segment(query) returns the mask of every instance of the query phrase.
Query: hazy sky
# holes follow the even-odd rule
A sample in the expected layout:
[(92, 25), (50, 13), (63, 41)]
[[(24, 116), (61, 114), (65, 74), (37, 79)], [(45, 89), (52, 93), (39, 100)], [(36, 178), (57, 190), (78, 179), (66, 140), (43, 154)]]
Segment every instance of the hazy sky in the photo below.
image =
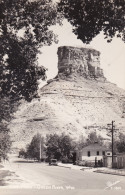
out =
[(71, 25), (66, 21), (68, 20), (64, 20), (63, 25), (64, 26), (55, 25), (57, 26), (52, 27), (53, 30), (58, 36), (59, 41), (58, 44), (54, 44), (50, 46), (43, 47), (41, 56), (40, 54), (39, 57), (39, 65), (43, 65), (48, 68), (47, 74), (48, 78), (48, 79), (52, 78), (56, 75), (58, 70), (57, 69), (58, 60), (57, 55), (57, 48), (60, 46), (65, 46), (63, 45), (70, 46), (74, 46), (89, 47), (94, 48), (101, 52), (101, 67), (103, 68), (105, 77), (110, 81), (117, 84), (120, 87), (125, 89), (125, 43), (124, 43), (118, 38), (114, 38), (112, 42), (113, 43), (107, 43), (107, 42), (104, 38), (103, 33), (102, 33), (95, 38), (94, 39), (91, 43), (92, 44), (86, 45), (81, 42), (83, 41), (78, 40), (76, 36), (72, 33), (72, 29)]

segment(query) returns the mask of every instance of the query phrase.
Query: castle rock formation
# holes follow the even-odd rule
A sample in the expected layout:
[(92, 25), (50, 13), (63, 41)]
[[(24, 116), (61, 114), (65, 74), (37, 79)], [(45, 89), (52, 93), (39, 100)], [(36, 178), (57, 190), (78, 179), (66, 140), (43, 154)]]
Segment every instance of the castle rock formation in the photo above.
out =
[(103, 71), (100, 67), (100, 52), (94, 49), (85, 48), (71, 47), (68, 46), (58, 47), (58, 71), (59, 75), (58, 76), (62, 78), (74, 75), (75, 74), (82, 76), (85, 78), (89, 78), (100, 79), (104, 78)]

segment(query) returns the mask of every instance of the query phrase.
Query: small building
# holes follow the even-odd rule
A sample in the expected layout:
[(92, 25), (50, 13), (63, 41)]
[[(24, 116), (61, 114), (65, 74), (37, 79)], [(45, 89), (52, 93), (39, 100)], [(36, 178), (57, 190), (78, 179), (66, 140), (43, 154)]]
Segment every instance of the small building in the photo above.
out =
[(105, 146), (102, 146), (98, 143), (96, 142), (91, 144), (87, 146), (86, 146), (80, 151), (78, 152), (77, 156), (77, 160), (86, 161), (93, 161), (97, 160), (98, 161), (103, 160), (103, 156), (110, 156), (112, 155), (111, 151), (106, 148)]

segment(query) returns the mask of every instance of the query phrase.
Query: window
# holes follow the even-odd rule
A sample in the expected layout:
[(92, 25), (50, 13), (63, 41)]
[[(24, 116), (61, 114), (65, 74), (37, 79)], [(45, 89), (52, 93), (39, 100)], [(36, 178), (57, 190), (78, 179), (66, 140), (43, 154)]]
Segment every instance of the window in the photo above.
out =
[(99, 155), (99, 151), (97, 151), (97, 155)]
[(103, 155), (105, 156), (105, 151), (103, 151), (102, 154)]
[(90, 151), (88, 151), (88, 157), (90, 157)]

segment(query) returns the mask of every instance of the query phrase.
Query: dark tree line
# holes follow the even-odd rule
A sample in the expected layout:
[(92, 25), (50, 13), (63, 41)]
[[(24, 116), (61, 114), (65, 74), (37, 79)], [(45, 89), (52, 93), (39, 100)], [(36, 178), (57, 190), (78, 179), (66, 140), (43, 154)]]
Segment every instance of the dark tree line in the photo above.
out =
[(53, 159), (62, 160), (63, 162), (67, 162), (71, 160), (73, 160), (73, 154), (77, 152), (76, 151), (80, 150), (84, 147), (92, 143), (99, 142), (97, 143), (103, 144), (103, 139), (102, 137), (97, 135), (95, 132), (91, 132), (88, 136), (88, 138), (82, 137), (79, 140), (75, 141), (70, 136), (65, 134), (66, 133), (59, 134), (61, 135), (54, 133), (56, 134), (50, 134), (45, 136), (47, 137), (43, 137), (39, 134), (36, 134), (32, 139), (30, 143), (27, 145), (26, 149), (21, 149), (19, 153), (19, 156), (24, 156), (22, 157), (28, 158), (40, 160), (40, 152), (41, 154), (41, 159), (46, 158), (49, 162), (49, 159)]
[(48, 160), (53, 158), (58, 160), (62, 160), (64, 158), (69, 159), (71, 155), (71, 152), (74, 150), (75, 146), (75, 141), (74, 143), (72, 139), (69, 135), (61, 134), (62, 135), (55, 134), (51, 134), (46, 136), (46, 138), (42, 137), (40, 134), (36, 134), (32, 139), (30, 143), (27, 145), (26, 149), (21, 149), (19, 153), (19, 156), (24, 156), (22, 157), (28, 158), (40, 160), (40, 159), (47, 158)]

